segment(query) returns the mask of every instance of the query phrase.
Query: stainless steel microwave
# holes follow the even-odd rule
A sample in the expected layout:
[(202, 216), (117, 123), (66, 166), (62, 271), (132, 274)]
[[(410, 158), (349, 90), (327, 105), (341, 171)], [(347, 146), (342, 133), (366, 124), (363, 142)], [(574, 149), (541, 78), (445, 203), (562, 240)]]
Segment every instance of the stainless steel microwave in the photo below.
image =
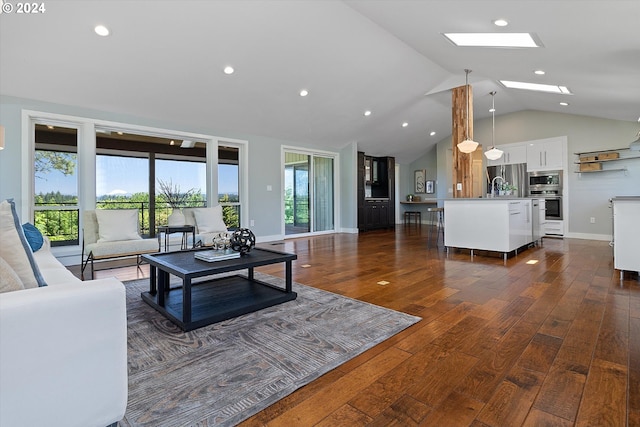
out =
[(528, 175), (529, 191), (536, 190), (553, 190), (562, 188), (562, 171), (539, 171), (535, 172), (529, 172)]

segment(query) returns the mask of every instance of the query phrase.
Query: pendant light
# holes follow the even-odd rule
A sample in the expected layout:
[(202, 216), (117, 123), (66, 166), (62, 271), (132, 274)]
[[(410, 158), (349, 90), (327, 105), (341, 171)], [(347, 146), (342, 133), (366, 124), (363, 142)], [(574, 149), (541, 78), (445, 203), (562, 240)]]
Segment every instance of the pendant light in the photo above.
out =
[(490, 94), (492, 95), (492, 110), (491, 108), (492, 116), (492, 148), (484, 153), (488, 160), (496, 160), (503, 156), (503, 151), (496, 148), (495, 145), (495, 97), (496, 91), (492, 91)]
[(465, 140), (458, 144), (457, 143), (457, 147), (461, 152), (466, 153), (471, 153), (476, 150), (479, 144), (469, 138), (469, 114), (470, 110), (469, 103), (469, 93), (468, 76), (471, 70), (465, 68), (466, 78), (466, 83), (465, 87), (466, 95), (466, 106), (467, 110), (466, 119), (466, 129)]

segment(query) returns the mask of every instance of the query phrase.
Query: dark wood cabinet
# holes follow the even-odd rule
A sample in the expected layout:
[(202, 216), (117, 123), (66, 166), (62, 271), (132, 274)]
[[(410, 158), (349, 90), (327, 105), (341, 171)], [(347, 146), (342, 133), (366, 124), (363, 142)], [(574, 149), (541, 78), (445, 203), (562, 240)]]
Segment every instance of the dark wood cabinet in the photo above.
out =
[(395, 227), (395, 161), (394, 157), (377, 157), (367, 156), (362, 152), (358, 152), (358, 182), (357, 186), (358, 208), (358, 227), (361, 232), (373, 229)]

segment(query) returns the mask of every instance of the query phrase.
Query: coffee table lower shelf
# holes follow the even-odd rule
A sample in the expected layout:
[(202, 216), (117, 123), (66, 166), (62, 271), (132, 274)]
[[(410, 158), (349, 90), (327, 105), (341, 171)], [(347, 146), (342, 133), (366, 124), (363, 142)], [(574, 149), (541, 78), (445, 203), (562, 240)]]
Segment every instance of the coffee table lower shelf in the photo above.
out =
[(191, 321), (185, 321), (183, 314), (183, 291), (182, 287), (171, 288), (169, 292), (165, 294), (165, 306), (159, 306), (157, 293), (145, 292), (141, 293), (142, 299), (151, 306), (185, 331), (189, 331), (194, 329), (293, 300), (297, 298), (297, 292), (289, 292), (258, 280), (251, 280), (243, 276), (234, 275), (196, 283), (191, 285)]

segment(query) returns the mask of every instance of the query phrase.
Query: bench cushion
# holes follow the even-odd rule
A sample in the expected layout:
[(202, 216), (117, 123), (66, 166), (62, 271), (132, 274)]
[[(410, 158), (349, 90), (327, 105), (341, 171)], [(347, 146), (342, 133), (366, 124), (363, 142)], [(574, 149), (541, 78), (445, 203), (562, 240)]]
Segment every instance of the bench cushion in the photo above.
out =
[(85, 254), (93, 253), (94, 259), (107, 258), (117, 256), (125, 256), (156, 252), (159, 250), (158, 239), (141, 239), (137, 240), (130, 240), (106, 242), (92, 243), (85, 246)]

